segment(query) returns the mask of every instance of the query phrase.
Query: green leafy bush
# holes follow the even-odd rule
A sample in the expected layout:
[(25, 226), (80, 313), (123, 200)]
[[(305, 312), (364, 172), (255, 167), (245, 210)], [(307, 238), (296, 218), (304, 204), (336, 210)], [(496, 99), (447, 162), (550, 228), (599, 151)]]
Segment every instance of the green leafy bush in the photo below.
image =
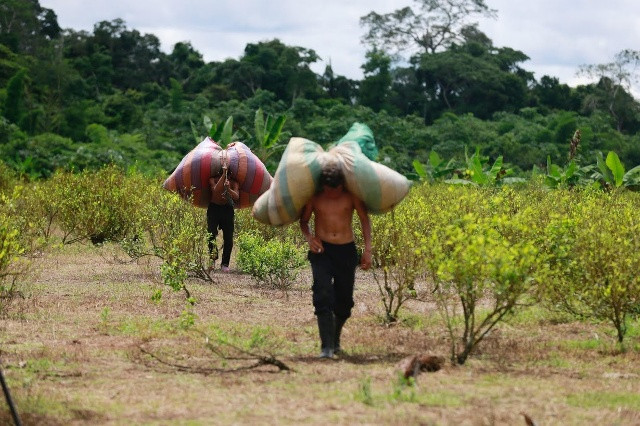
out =
[[(394, 223), (411, 230), (394, 243), (399, 247), (387, 262), (396, 277), (417, 277), (426, 275), (430, 279), (426, 296), (431, 295), (438, 307), (451, 340), (451, 359), (462, 365), (491, 329), (516, 309), (540, 278), (545, 268), (538, 268), (545, 264), (544, 257), (535, 244), (539, 227), (535, 210), (528, 208), (527, 199), (520, 195), (524, 193), (509, 187), (495, 188), (468, 186), (425, 185), (413, 189), (411, 196), (396, 209)], [(386, 229), (380, 229), (382, 234), (390, 234)], [(394, 239), (387, 235), (383, 239)]]
[(424, 258), (423, 253), (419, 246), (420, 240), (416, 237), (416, 233), (427, 232), (428, 222), (421, 217), (429, 210), (425, 198), (413, 194), (389, 214), (373, 216), (372, 225), (372, 254), (373, 266), (372, 273), (378, 287), (384, 310), (384, 322), (389, 323), (397, 321), (400, 309), (407, 301), (416, 297), (416, 281), (424, 276)]
[(70, 243), (89, 239), (92, 243), (97, 244), (107, 241), (119, 241), (132, 233), (138, 216), (145, 202), (144, 197), (151, 180), (135, 173), (128, 175), (117, 166), (107, 166), (97, 171), (84, 171), (78, 174), (63, 172), (55, 174), (51, 179), (50, 197), (52, 198), (51, 213), (55, 212), (63, 243)]
[(13, 188), (17, 182), (17, 174), (2, 161), (0, 159), (0, 194), (9, 192)]
[(28, 264), (22, 256), (24, 249), (20, 242), (20, 231), (19, 227), (14, 220), (15, 217), (10, 215), (11, 210), (7, 207), (11, 204), (12, 199), (0, 193), (0, 316), (6, 315), (9, 307), (19, 293), (18, 287), (20, 279), (24, 277), (28, 270)]
[(298, 275), (298, 271), (305, 263), (305, 251), (288, 241), (280, 241), (276, 239), (266, 240), (256, 233), (241, 232), (237, 239), (238, 251), (236, 260), (239, 267), (242, 271), (249, 274), (261, 285), (286, 291), (291, 288)]
[(235, 222), (235, 229), (241, 232), (253, 233), (260, 236), (265, 240), (277, 239), (281, 241), (289, 241), (298, 246), (306, 246), (307, 243), (300, 230), (297, 223), (287, 226), (277, 227), (259, 222), (252, 217), (250, 209), (242, 209), (236, 211)]
[(640, 247), (640, 218), (638, 196), (633, 193), (605, 193), (591, 190), (580, 193), (579, 201), (571, 207), (567, 215), (551, 218), (546, 233), (548, 239), (546, 245), (553, 256), (545, 297), (551, 305), (580, 317), (609, 321), (615, 327), (618, 341), (623, 342), (627, 329), (628, 317), (636, 313), (640, 303), (640, 258), (638, 254)]
[(148, 182), (144, 188), (144, 197), (137, 213), (135, 226), (125, 239), (121, 240), (121, 247), (133, 258), (140, 258), (146, 256), (153, 256), (163, 260), (162, 275), (164, 283), (176, 290), (184, 289), (189, 297), (189, 293), (183, 283), (189, 275), (210, 281), (211, 277), (206, 270), (209, 257), (207, 245), (208, 235), (204, 209), (197, 208), (174, 193), (164, 190), (159, 183)]

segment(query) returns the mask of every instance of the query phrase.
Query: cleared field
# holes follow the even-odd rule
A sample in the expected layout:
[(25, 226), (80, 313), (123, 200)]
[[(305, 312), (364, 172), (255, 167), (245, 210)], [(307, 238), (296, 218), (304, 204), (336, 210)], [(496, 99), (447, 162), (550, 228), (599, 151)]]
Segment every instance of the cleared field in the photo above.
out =
[[(188, 311), (183, 293), (174, 293), (159, 283), (158, 264), (125, 264), (114, 260), (117, 248), (72, 245), (35, 260), (38, 269), (25, 289), (25, 297), (0, 324), (0, 361), (24, 424), (434, 424), (453, 425), (525, 424), (524, 412), (538, 424), (640, 424), (640, 325), (630, 324), (624, 353), (617, 347), (611, 326), (569, 321), (533, 307), (497, 327), (464, 366), (445, 365), (440, 372), (420, 374), (412, 387), (398, 379), (400, 360), (421, 352), (448, 357), (447, 336), (434, 308), (423, 302), (409, 303), (399, 323), (390, 327), (381, 324), (378, 290), (369, 272), (358, 271), (353, 316), (344, 329), (343, 346), (348, 354), (335, 360), (317, 360), (318, 340), (311, 300), (309, 271), (304, 271), (294, 289), (287, 294), (259, 289), (249, 277), (237, 273), (216, 275), (217, 284), (189, 281), (187, 286), (198, 303)], [(269, 364), (251, 368), (261, 356), (272, 355), (291, 369), (287, 372)], [(4, 401), (0, 405), (0, 424), (10, 424), (11, 419)], [(163, 289), (163, 297), (155, 303), (151, 297), (157, 289)], [(244, 351), (231, 350), (231, 345), (240, 346)], [(250, 359), (230, 359), (238, 354)]]

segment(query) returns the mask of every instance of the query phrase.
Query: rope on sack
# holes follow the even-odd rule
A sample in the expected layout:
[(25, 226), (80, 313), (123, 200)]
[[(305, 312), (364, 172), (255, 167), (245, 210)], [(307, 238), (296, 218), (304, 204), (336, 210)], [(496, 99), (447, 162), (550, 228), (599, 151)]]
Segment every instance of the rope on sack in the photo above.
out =
[(223, 149), (222, 154), (222, 164), (224, 180), (224, 189), (222, 194), (225, 198), (230, 206), (234, 208), (234, 203), (226, 185), (228, 182), (228, 164), (227, 151)]

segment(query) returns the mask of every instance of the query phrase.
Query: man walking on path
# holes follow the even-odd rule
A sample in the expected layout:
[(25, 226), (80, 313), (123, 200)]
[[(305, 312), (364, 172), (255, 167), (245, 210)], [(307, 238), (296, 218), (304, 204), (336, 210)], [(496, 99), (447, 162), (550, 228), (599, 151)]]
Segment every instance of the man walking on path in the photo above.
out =
[(212, 194), (210, 202), (207, 209), (207, 224), (209, 235), (208, 246), (212, 264), (211, 269), (213, 269), (215, 260), (217, 260), (218, 255), (216, 243), (216, 239), (218, 232), (218, 228), (222, 230), (223, 234), (223, 249), (221, 265), (222, 272), (229, 272), (229, 265), (233, 244), (234, 222), (234, 204), (239, 198), (239, 186), (237, 182), (228, 178), (227, 173), (227, 168), (225, 167), (221, 175), (209, 179)]
[[(367, 270), (371, 265), (371, 225), (367, 210), (363, 202), (344, 188), (344, 176), (338, 162), (334, 162), (324, 165), (320, 179), (321, 190), (305, 205), (299, 222), (301, 230), (309, 244), (308, 258), (311, 264), (313, 279), (313, 302), (321, 343), (321, 358), (332, 358), (334, 354), (340, 352), (340, 336), (343, 325), (350, 316), (354, 305), (353, 294), (356, 268), (358, 264), (358, 258), (352, 226), (352, 217), (355, 210), (359, 218), (365, 245), (360, 262), (361, 268)], [(314, 232), (312, 233), (309, 224), (312, 214), (314, 215)]]

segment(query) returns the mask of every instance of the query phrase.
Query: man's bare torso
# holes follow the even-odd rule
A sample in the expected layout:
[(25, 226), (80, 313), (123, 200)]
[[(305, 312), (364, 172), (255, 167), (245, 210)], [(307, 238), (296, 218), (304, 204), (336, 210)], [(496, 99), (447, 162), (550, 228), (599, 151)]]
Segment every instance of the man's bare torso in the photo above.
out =
[(338, 244), (346, 244), (354, 241), (354, 236), (352, 226), (352, 218), (355, 207), (352, 194), (339, 188), (334, 189), (327, 189), (314, 196), (312, 200), (314, 215), (314, 221), (315, 235), (322, 240), (329, 243)]

